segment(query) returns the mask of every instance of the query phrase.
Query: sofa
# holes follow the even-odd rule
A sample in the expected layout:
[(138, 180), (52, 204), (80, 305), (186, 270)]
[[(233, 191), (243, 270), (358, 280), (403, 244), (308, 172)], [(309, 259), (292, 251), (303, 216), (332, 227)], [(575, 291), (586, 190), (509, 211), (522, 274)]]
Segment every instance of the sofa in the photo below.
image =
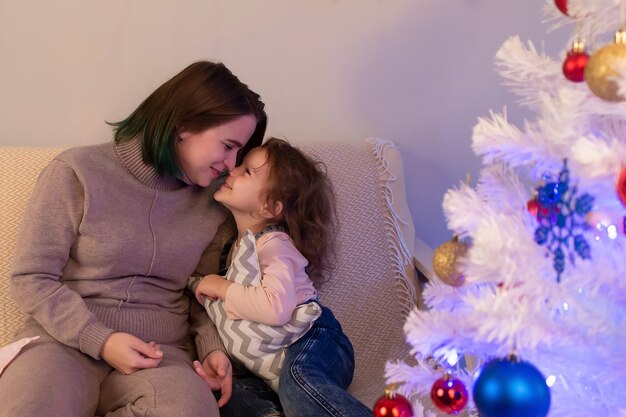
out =
[[(415, 268), (415, 250), (429, 250), (423, 246), (416, 249), (414, 227), (406, 203), (401, 156), (398, 147), (389, 141), (372, 138), (354, 143), (345, 143), (333, 141), (295, 144), (316, 158), (324, 162), (336, 192), (339, 227), (337, 263), (334, 276), (319, 289), (321, 302), (332, 308), (354, 345), (356, 358), (356, 371), (350, 391), (370, 408), (385, 391), (384, 367), (388, 360), (405, 359), (409, 354), (403, 331), (405, 318), (410, 310), (420, 305), (418, 273)], [(0, 346), (5, 346), (24, 317), (12, 302), (9, 292), (9, 278), (13, 250), (16, 236), (27, 199), (40, 171), (61, 149), (48, 147), (0, 147)]]

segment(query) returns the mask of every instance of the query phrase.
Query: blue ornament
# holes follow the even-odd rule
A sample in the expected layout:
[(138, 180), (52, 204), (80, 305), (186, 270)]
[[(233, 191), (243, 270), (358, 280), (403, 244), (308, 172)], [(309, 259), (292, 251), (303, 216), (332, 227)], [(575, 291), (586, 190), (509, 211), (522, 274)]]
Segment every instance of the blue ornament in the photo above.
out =
[(557, 205), (560, 201), (563, 195), (567, 189), (567, 184), (551, 182), (537, 188), (537, 200), (542, 207), (548, 207)]
[(550, 403), (550, 391), (542, 374), (531, 364), (527, 362), (505, 359), (495, 359), (484, 365), (479, 376), (474, 384), (473, 391), (474, 401), (481, 417), (545, 417), (549, 411)]

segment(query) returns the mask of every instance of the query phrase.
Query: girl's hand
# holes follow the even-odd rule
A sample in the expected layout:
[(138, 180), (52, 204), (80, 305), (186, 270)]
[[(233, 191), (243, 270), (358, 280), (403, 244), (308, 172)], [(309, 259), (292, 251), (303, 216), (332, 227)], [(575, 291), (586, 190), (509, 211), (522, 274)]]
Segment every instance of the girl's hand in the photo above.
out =
[(110, 335), (106, 340), (101, 351), (101, 357), (110, 365), (122, 374), (127, 375), (132, 373), (140, 369), (155, 368), (159, 365), (163, 358), (163, 353), (155, 342), (147, 343), (130, 334), (121, 332), (117, 332)]
[(212, 391), (221, 390), (221, 396), (217, 404), (220, 407), (224, 406), (230, 399), (232, 392), (232, 366), (229, 358), (222, 350), (216, 350), (208, 354), (201, 365), (199, 361), (194, 361), (193, 365), (196, 372), (205, 382)]
[(200, 304), (203, 304), (203, 297), (213, 300), (219, 299), (224, 300), (226, 295), (226, 291), (232, 282), (219, 275), (213, 274), (205, 276), (200, 282), (196, 288), (195, 293), (196, 298)]

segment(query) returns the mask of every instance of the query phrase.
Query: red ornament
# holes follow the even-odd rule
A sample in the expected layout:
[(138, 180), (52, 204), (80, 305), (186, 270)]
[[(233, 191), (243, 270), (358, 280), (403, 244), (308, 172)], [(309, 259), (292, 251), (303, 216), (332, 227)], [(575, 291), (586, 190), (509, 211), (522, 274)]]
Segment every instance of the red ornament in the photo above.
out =
[(374, 406), (373, 411), (374, 417), (413, 417), (413, 413), (411, 405), (408, 399), (402, 395), (396, 394), (388, 390), (387, 389), (385, 395), (378, 399)]
[(567, 0), (555, 0), (555, 3), (557, 7), (563, 14), (568, 15), (567, 4)]
[(431, 390), (431, 398), (434, 404), (439, 410), (448, 414), (456, 414), (465, 408), (468, 401), (468, 394), (465, 386), (462, 381), (446, 375), (435, 382)]
[(540, 217), (546, 217), (557, 214), (561, 211), (555, 206), (550, 206), (544, 207), (538, 202), (535, 197), (527, 202), (527, 208), (530, 213), (539, 220)]
[(535, 217), (537, 217), (539, 210), (540, 206), (538, 201), (537, 201), (535, 197), (527, 202), (527, 208), (530, 213)]
[(619, 198), (623, 205), (626, 206), (626, 165), (624, 168), (623, 166), (616, 185), (616, 190)]
[(586, 66), (589, 59), (589, 55), (583, 50), (581, 51), (576, 51), (575, 48), (567, 53), (567, 56), (563, 64), (562, 70), (565, 77), (569, 80), (573, 82), (580, 82), (584, 81), (584, 71)]

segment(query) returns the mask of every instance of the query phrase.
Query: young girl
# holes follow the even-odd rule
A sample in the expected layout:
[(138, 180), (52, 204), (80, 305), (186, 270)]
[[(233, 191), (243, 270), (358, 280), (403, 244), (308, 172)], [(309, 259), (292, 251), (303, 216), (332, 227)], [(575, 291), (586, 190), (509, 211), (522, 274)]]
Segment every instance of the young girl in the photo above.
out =
[[(327, 278), (332, 265), (333, 239), (335, 220), (334, 195), (330, 181), (317, 163), (283, 140), (271, 138), (263, 145), (251, 151), (241, 165), (232, 170), (214, 197), (231, 211), (235, 222), (238, 236), (236, 242), (249, 231), (256, 235), (256, 247), (261, 275), (261, 286), (243, 286), (218, 275), (206, 275), (195, 287), (196, 297), (221, 300), (229, 320), (244, 320), (277, 326), (285, 324), (291, 317), (296, 307), (317, 298), (315, 286)], [(221, 410), (221, 416), (278, 416), (283, 414), (289, 417), (319, 416), (371, 416), (372, 411), (353, 397), (346, 391), (352, 379), (354, 368), (354, 353), (351, 345), (331, 311), (321, 306), (321, 315), (307, 332), (286, 349), (278, 386), (278, 396), (259, 379), (249, 374), (235, 380), (231, 399)], [(230, 264), (235, 248), (233, 244), (226, 256), (226, 265)]]

